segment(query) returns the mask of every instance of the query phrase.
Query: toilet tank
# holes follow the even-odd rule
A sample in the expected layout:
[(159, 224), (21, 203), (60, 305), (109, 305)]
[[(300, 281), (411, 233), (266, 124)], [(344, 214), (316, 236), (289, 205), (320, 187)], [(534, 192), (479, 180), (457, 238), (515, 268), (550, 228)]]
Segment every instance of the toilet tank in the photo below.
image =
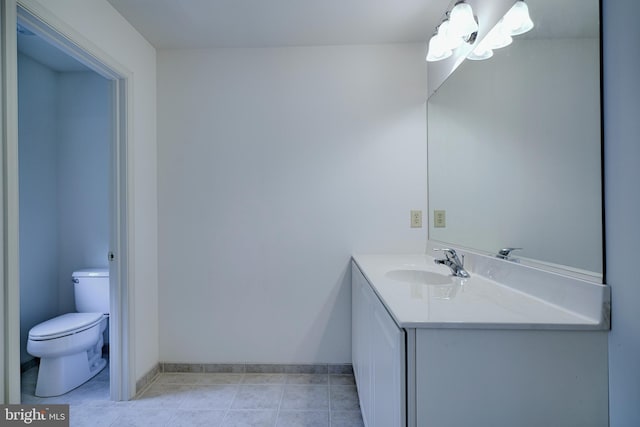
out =
[(109, 314), (109, 304), (110, 300), (109, 295), (109, 270), (104, 268), (95, 268), (91, 269), (86, 269), (75, 271), (72, 276), (74, 287), (75, 303), (77, 312), (88, 312)]

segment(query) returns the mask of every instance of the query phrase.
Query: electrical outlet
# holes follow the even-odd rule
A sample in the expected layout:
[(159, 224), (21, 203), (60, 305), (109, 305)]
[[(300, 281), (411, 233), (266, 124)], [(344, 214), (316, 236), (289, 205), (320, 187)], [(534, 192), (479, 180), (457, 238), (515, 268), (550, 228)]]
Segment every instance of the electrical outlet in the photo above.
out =
[(446, 226), (446, 211), (444, 210), (434, 210), (434, 228), (445, 228)]
[(421, 228), (422, 226), (422, 211), (420, 210), (411, 210), (410, 214), (411, 216), (411, 228)]

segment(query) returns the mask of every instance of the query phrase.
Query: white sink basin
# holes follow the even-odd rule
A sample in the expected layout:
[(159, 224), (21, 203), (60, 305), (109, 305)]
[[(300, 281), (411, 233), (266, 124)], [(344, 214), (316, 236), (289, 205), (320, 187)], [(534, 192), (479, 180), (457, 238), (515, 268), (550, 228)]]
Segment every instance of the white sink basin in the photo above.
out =
[(454, 276), (449, 276), (434, 272), (422, 270), (398, 269), (400, 270), (392, 270), (385, 273), (385, 277), (395, 280), (408, 283), (427, 285), (449, 285), (454, 283)]

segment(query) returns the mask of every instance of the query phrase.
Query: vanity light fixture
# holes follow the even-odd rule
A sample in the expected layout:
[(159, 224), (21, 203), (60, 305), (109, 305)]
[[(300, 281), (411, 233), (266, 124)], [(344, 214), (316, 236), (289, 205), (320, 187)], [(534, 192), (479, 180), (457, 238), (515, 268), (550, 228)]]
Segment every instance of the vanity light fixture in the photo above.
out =
[(530, 17), (528, 7), (523, 0), (518, 0), (497, 24), (467, 57), (467, 59), (476, 60), (482, 60), (487, 59), (493, 56), (493, 50), (505, 47), (511, 44), (513, 40), (512, 36), (519, 35), (531, 30), (534, 26), (533, 22)]
[(456, 49), (463, 44), (464, 41), (462, 37), (452, 31), (451, 26), (451, 22), (449, 19), (445, 19), (440, 25), (437, 30), (439, 36), (446, 47), (451, 50), (455, 50)]
[(474, 60), (483, 60), (491, 58), (494, 54), (491, 48), (488, 43), (483, 40), (478, 45), (473, 51), (468, 54), (467, 59)]
[(505, 30), (509, 32), (510, 35), (514, 36), (523, 34), (531, 30), (534, 26), (534, 24), (530, 17), (528, 7), (524, 0), (519, 0), (514, 5), (505, 15), (503, 18), (503, 23)]
[(453, 37), (458, 37), (462, 38), (466, 41), (469, 42), (473, 34), (477, 33), (478, 29), (478, 25), (471, 6), (463, 1), (461, 1), (454, 6), (450, 13), (450, 20), (449, 31)]
[[(489, 33), (486, 37), (487, 42), (491, 49), (499, 49), (505, 47), (509, 45), (513, 42), (513, 38), (511, 36), (508, 32), (504, 25), (503, 20), (501, 20)], [(483, 42), (486, 40), (481, 40)]]
[(426, 59), (429, 62), (439, 61), (447, 58), (452, 55), (452, 50), (447, 47), (444, 39), (437, 33), (431, 37), (429, 42), (428, 51)]
[(471, 6), (463, 1), (456, 3), (452, 10), (446, 13), (447, 18), (436, 28), (436, 33), (430, 38), (426, 60), (430, 62), (443, 60), (451, 56), (453, 51), (459, 47), (465, 42), (470, 44), (474, 43), (477, 35), (478, 27), (478, 23)]

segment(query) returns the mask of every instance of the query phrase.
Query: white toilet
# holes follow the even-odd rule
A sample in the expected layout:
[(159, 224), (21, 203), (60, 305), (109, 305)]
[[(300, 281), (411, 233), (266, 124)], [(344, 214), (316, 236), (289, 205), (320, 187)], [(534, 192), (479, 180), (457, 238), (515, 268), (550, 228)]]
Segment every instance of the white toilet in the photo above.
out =
[(109, 269), (86, 269), (73, 272), (74, 292), (77, 313), (70, 313), (59, 316), (34, 326), (28, 333), (27, 352), (40, 359), (40, 363), (35, 394), (41, 397), (46, 397), (62, 395), (86, 382), (102, 370), (108, 362), (102, 358), (103, 334), (106, 328), (109, 314)]

